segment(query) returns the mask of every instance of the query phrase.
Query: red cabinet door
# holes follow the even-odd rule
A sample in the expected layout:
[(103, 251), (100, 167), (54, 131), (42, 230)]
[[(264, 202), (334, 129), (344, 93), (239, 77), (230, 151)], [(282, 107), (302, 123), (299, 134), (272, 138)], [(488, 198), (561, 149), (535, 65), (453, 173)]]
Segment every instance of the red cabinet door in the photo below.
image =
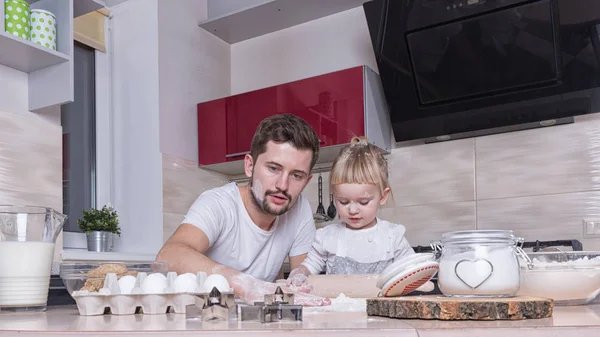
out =
[(306, 120), (314, 129), (321, 141), (322, 147), (348, 143), (353, 136), (361, 136), (365, 134), (364, 109), (363, 66), (348, 69), (236, 95), (221, 99), (198, 104), (198, 119), (199, 165), (206, 165), (241, 160), (250, 149), (252, 139), (257, 127), (264, 118), (279, 113), (292, 113)]
[(199, 104), (197, 105), (198, 115), (198, 160), (199, 165), (208, 165), (226, 161), (226, 136), (225, 132), (226, 128), (226, 105), (227, 99), (224, 98)]
[(348, 69), (280, 85), (280, 104), (284, 110), (304, 118), (315, 130), (321, 141), (321, 146), (328, 146), (348, 143), (353, 136), (364, 135), (364, 106), (363, 83), (363, 71), (362, 66)]
[(239, 160), (244, 158), (245, 153), (250, 152), (251, 142), (257, 128), (263, 119), (277, 113), (277, 86), (236, 95), (227, 98), (227, 124), (226, 128), (227, 148), (227, 161)]

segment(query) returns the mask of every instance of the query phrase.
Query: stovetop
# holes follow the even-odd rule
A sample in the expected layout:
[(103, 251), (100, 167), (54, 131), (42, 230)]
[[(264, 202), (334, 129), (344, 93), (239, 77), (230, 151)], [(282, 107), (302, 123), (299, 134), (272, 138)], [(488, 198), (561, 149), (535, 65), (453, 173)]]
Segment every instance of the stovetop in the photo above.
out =
[[(545, 241), (535, 240), (537, 241), (523, 242), (523, 248), (527, 249), (531, 248), (533, 252), (537, 252), (549, 248), (553, 248), (570, 247), (572, 251), (583, 251), (583, 247), (582, 243), (578, 240), (555, 240)], [(433, 250), (431, 246), (416, 246), (412, 249), (417, 253), (423, 253), (432, 252)]]

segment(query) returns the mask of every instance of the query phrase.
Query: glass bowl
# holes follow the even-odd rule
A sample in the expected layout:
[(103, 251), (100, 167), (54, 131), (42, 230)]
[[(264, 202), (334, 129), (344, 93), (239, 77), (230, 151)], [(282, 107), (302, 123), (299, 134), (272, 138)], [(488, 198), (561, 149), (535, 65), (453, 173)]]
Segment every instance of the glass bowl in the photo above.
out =
[(528, 253), (529, 258), (533, 261), (533, 268), (529, 268), (525, 262), (521, 260), (520, 287), (518, 295), (539, 297), (552, 298), (557, 305), (584, 305), (597, 301), (600, 293), (600, 252), (591, 251), (587, 252), (555, 251), (557, 252), (548, 252)]
[(133, 262), (129, 263), (121, 262), (104, 262), (90, 263), (87, 262), (83, 263), (61, 263), (60, 268), (60, 276), (69, 294), (73, 294), (74, 291), (83, 290), (87, 290), (91, 292), (97, 291), (103, 287), (106, 274), (111, 273), (117, 274), (117, 278), (127, 275), (136, 276), (138, 272), (153, 273), (160, 273), (166, 276), (168, 269), (168, 264), (165, 262)]

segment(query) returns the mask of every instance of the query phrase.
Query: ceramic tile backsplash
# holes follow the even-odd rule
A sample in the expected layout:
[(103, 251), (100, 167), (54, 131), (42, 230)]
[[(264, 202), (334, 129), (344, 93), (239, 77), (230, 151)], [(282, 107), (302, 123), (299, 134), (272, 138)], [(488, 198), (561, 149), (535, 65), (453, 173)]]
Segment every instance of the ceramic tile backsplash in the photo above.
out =
[(167, 212), (181, 214), (185, 214), (191, 205), (201, 193), (207, 190), (227, 183), (228, 177), (222, 174), (198, 168), (195, 162), (163, 154), (163, 212)]
[(509, 197), (563, 193), (596, 190), (600, 190), (600, 114), (577, 118), (576, 123), (546, 128), (481, 137), (476, 139), (477, 195), (478, 199), (504, 198)]
[(226, 184), (228, 181), (228, 177), (222, 174), (217, 173), (199, 168), (195, 162), (164, 154), (162, 155), (163, 171), (163, 236), (164, 240), (169, 238), (183, 219), (189, 208), (199, 195), (206, 190)]
[[(50, 207), (62, 211), (62, 127), (53, 124), (32, 113), (18, 111), (13, 113), (0, 111), (0, 204), (17, 205), (34, 205)], [(62, 234), (57, 241), (55, 252), (54, 261), (60, 261), (60, 252), (62, 248)]]
[(397, 207), (393, 209), (384, 209), (380, 211), (379, 216), (383, 219), (395, 223), (403, 224), (406, 228), (406, 237), (412, 246), (420, 245), (424, 246), (428, 246), (432, 240), (438, 240), (443, 232), (458, 230), (471, 230), (476, 228), (475, 201), (467, 201), (465, 202), (457, 202), (401, 207)]
[(445, 143), (424, 144), (395, 148), (388, 158), (389, 171), (395, 206), (406, 206), (475, 200), (474, 191), (474, 139), (466, 139)]
[[(448, 231), (481, 228), (512, 229), (527, 240), (564, 239), (576, 239), (582, 241), (585, 249), (600, 249), (600, 238), (583, 236), (583, 218), (600, 218), (600, 114), (577, 117), (573, 124), (432, 144), (420, 144), (416, 142), (398, 143), (388, 157), (391, 185), (395, 197), (378, 213), (383, 219), (404, 224), (407, 228), (407, 237), (412, 245), (427, 245), (432, 240), (438, 240), (441, 234)], [(315, 211), (317, 204), (316, 175), (304, 191)], [(328, 206), (328, 175), (323, 173), (324, 207)]]
[[(528, 241), (535, 240), (576, 239), (581, 241), (583, 237), (583, 219), (600, 219), (600, 191), (568, 193), (562, 194), (483, 200), (478, 201), (477, 212), (477, 229), (491, 229), (500, 228), (514, 230), (515, 234), (524, 238)], [(583, 246), (587, 249), (600, 250), (600, 238), (587, 241), (588, 245)]]
[(184, 217), (184, 214), (180, 214), (165, 212), (163, 212), (163, 242), (166, 242), (175, 231), (182, 221)]
[[(584, 237), (582, 220), (586, 218), (600, 219), (600, 114), (577, 117), (574, 124), (433, 144), (398, 143), (388, 157), (391, 184), (394, 196), (379, 212), (380, 217), (389, 221), (404, 224), (407, 228), (406, 236), (412, 245), (427, 245), (433, 240), (438, 240), (442, 233), (455, 230), (484, 229), (511, 229), (527, 240), (574, 239), (582, 241), (585, 249), (600, 249), (600, 238)], [(194, 162), (163, 155), (163, 219), (165, 240), (172, 234), (197, 196), (205, 190), (226, 184), (227, 176), (197, 168)], [(303, 191), (315, 212), (318, 204), (318, 172)], [(329, 206), (328, 171), (321, 174), (323, 181), (323, 205), (326, 210)]]
[(60, 212), (63, 206), (62, 195), (49, 195), (30, 193), (0, 189), (0, 205), (35, 205), (47, 207), (50, 207)]
[(62, 134), (61, 127), (53, 125), (48, 122), (34, 116), (18, 115), (11, 113), (0, 113), (0, 190), (7, 190), (45, 195), (62, 196)]

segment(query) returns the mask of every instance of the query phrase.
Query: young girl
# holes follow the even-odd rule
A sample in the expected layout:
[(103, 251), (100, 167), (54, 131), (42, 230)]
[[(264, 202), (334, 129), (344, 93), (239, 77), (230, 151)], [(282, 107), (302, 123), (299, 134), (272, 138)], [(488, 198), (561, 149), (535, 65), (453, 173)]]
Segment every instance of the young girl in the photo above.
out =
[(415, 253), (404, 236), (406, 227), (377, 218), (377, 209), (385, 204), (391, 192), (388, 177), (387, 162), (377, 147), (371, 144), (363, 137), (354, 137), (349, 145), (342, 149), (334, 162), (330, 175), (330, 189), (333, 193), (336, 206), (341, 222), (318, 229), (310, 252), (302, 264), (291, 272), (287, 282), (290, 285), (299, 286), (307, 280), (308, 275), (320, 273), (324, 271), (328, 274), (379, 274), (389, 265), (401, 257)]

